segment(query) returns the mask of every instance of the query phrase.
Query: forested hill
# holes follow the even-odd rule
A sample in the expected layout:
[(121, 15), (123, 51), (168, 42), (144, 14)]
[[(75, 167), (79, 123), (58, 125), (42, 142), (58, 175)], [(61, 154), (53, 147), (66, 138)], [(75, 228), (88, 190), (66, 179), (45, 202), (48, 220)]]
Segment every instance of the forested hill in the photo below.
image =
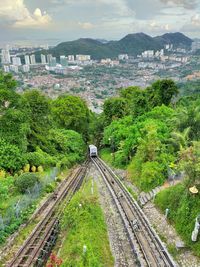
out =
[(43, 51), (36, 54), (42, 53), (50, 53), (57, 57), (61, 55), (66, 55), (87, 54), (91, 55), (93, 59), (99, 59), (108, 57), (111, 58), (117, 57), (121, 53), (126, 53), (135, 56), (146, 50), (158, 50), (164, 48), (164, 44), (172, 44), (176, 47), (191, 48), (192, 40), (181, 33), (170, 33), (162, 35), (163, 36), (152, 37), (143, 33), (136, 33), (134, 34), (130, 34), (118, 41), (112, 41), (105, 43), (103, 43), (100, 41), (88, 38), (84, 38), (69, 42), (65, 42), (61, 43), (54, 48), (47, 51)]

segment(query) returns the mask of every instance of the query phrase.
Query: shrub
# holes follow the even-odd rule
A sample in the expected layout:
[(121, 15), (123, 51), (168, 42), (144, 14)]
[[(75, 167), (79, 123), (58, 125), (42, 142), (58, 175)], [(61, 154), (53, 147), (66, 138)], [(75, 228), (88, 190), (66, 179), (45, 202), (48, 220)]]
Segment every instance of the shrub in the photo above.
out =
[(37, 167), (33, 166), (32, 165), (31, 170), (34, 174), (36, 172), (36, 168)]
[(30, 164), (26, 164), (23, 169), (24, 172), (26, 173), (30, 171)]
[(27, 154), (27, 161), (28, 161), (30, 165), (37, 166), (43, 165), (45, 161), (45, 160), (42, 154), (38, 152), (31, 152)]
[(0, 168), (10, 172), (17, 171), (24, 166), (25, 162), (24, 156), (21, 152), (17, 146), (7, 143), (5, 140), (0, 138)]
[(29, 189), (33, 187), (35, 184), (39, 182), (39, 179), (37, 175), (32, 173), (25, 173), (16, 178), (15, 182), (15, 186), (16, 186), (19, 192), (24, 193)]
[(142, 168), (140, 181), (141, 187), (142, 190), (147, 191), (148, 191), (163, 183), (165, 179), (163, 175), (163, 170), (161, 166), (160, 166), (158, 162), (145, 162), (147, 163), (143, 163)]
[(44, 171), (42, 166), (39, 166), (37, 169), (38, 172), (41, 173)]
[(3, 170), (0, 170), (0, 178), (5, 178), (6, 174), (7, 173)]

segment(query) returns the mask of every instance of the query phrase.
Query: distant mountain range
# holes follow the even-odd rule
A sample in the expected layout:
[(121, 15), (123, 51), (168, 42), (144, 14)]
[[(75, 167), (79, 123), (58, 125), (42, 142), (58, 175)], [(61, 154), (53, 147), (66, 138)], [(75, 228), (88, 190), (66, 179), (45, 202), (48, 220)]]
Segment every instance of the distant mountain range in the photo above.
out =
[(87, 54), (91, 55), (93, 59), (99, 59), (108, 57), (111, 58), (115, 58), (119, 54), (124, 53), (135, 56), (141, 53), (146, 50), (159, 50), (163, 48), (167, 44), (172, 44), (175, 46), (173, 47), (191, 48), (192, 40), (183, 34), (179, 32), (175, 33), (168, 33), (161, 36), (153, 37), (146, 34), (142, 33), (129, 34), (120, 40), (118, 41), (114, 41), (102, 42), (102, 40), (96, 40), (88, 38), (83, 38), (73, 41), (66, 42), (62, 42), (52, 49), (45, 51), (39, 53), (49, 53), (57, 57), (61, 55), (66, 55)]

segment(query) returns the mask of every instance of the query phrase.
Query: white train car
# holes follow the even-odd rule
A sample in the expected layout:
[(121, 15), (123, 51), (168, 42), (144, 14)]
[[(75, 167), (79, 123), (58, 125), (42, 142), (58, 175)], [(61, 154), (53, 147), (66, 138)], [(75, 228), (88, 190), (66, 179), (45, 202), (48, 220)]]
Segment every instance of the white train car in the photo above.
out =
[(93, 145), (89, 145), (89, 153), (90, 157), (97, 157), (98, 153), (97, 152), (97, 147)]

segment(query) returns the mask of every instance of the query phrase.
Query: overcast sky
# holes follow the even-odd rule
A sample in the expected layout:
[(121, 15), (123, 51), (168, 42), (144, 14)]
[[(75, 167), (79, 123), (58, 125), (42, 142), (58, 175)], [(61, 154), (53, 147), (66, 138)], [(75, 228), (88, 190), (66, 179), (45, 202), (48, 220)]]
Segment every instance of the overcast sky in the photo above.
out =
[(103, 38), (108, 40), (115, 39), (120, 39), (129, 33), (144, 32), (153, 36), (169, 32), (180, 31), (191, 37), (200, 37), (200, 0), (0, 0), (0, 42), (4, 41), (30, 40), (60, 40), (65, 41), (77, 39), (81, 37)]

